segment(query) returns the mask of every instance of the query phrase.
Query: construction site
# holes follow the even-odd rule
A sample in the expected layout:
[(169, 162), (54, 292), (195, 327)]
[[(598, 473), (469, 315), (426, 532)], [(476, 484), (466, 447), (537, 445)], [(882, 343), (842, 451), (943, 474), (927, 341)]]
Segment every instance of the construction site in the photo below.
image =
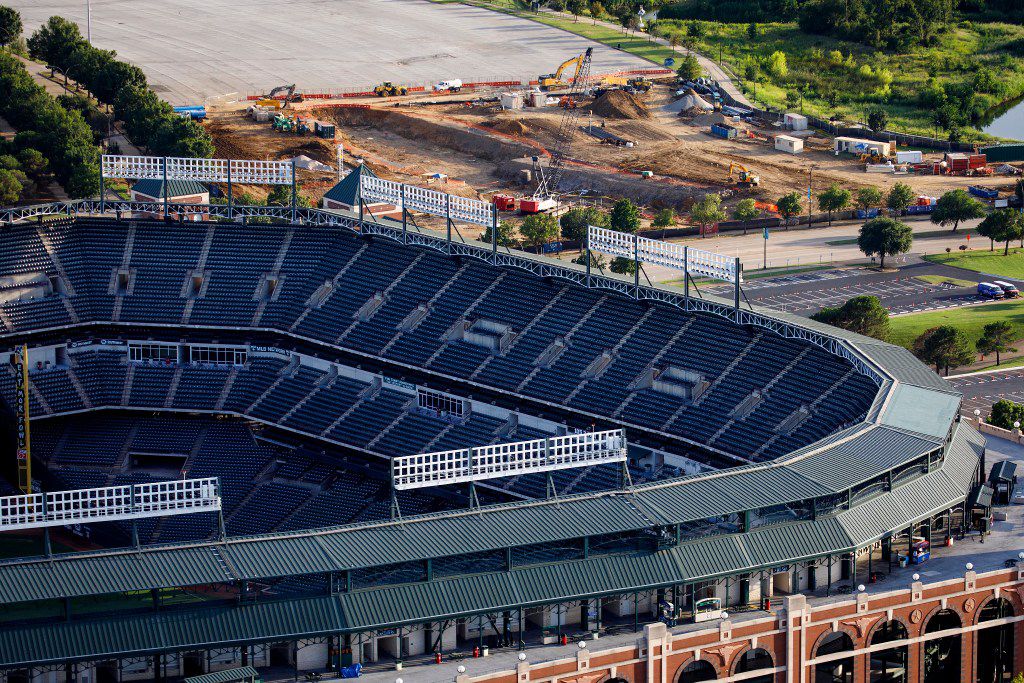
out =
[[(606, 205), (623, 197), (638, 203), (646, 217), (665, 207), (685, 215), (694, 202), (712, 192), (720, 195), (727, 210), (745, 197), (756, 199), (764, 217), (775, 217), (773, 201), (790, 192), (815, 195), (835, 183), (851, 191), (874, 185), (884, 192), (898, 181), (912, 186), (921, 203), (957, 187), (983, 188), (993, 204), (1010, 194), (1021, 166), (985, 163), (984, 157), (831, 136), (807, 126), (805, 117), (792, 113), (769, 120), (721, 102), (713, 83), (685, 84), (668, 69), (649, 69), (603, 74), (593, 73), (587, 53), (570, 56), (554, 73), (540, 74), (529, 82), (467, 83), (452, 78), (421, 87), (389, 82), (363, 92), (305, 93), (293, 86), (209, 107), (203, 114), (220, 156), (237, 158), (296, 159), (305, 199), (318, 206), (324, 193), (349, 171), (362, 164), (381, 177), (424, 186), (442, 185), (447, 193), (493, 201), (509, 213), (560, 212), (574, 205)], [(539, 206), (528, 201), (540, 197), (555, 200)]]

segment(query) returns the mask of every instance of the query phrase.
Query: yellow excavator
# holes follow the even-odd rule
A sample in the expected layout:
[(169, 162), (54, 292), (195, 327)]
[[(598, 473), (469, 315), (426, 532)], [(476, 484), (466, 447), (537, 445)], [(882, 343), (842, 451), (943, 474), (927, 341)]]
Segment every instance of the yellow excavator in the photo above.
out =
[(745, 187), (754, 187), (759, 186), (760, 182), (759, 176), (754, 175), (751, 171), (741, 164), (731, 163), (729, 169), (729, 175), (730, 181), (734, 181), (737, 185)]
[[(576, 56), (564, 62), (557, 68), (556, 72), (548, 74), (541, 74), (538, 78), (538, 84), (541, 90), (548, 90), (553, 88), (568, 87), (578, 76), (583, 63), (585, 53)], [(569, 68), (575, 66), (571, 79), (567, 82), (562, 80), (562, 76)]]
[[(268, 107), (278, 109), (286, 108), (291, 103), (302, 102), (303, 98), (301, 94), (295, 94), (296, 84), (277, 86), (268, 93), (260, 98), (256, 103), (257, 106)], [(279, 97), (282, 93), (284, 97)]]

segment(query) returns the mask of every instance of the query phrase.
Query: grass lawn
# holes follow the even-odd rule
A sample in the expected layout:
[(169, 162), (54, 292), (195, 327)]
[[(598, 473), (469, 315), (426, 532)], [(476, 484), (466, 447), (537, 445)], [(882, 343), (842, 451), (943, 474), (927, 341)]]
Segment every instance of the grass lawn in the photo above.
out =
[(1015, 327), (1015, 339), (1024, 338), (1024, 298), (1004, 302), (966, 306), (956, 308), (897, 316), (891, 319), (892, 339), (893, 343), (909, 348), (913, 345), (914, 340), (927, 330), (934, 327), (948, 324), (962, 329), (973, 343), (980, 337), (985, 324), (1004, 319)]
[(914, 277), (914, 279), (930, 284), (943, 284), (948, 283), (960, 287), (976, 287), (976, 282), (940, 275), (919, 275)]
[(1020, 279), (1024, 279), (1024, 250), (1017, 248), (1011, 248), (1009, 256), (1004, 256), (1002, 249), (998, 248), (994, 251), (973, 251), (957, 253), (926, 255), (924, 259), (934, 262), (998, 276)]

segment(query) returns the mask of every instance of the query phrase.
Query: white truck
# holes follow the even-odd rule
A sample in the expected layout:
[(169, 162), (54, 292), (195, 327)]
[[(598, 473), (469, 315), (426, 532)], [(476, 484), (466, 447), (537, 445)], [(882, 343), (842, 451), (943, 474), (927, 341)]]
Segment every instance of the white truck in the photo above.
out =
[(434, 92), (459, 92), (464, 84), (460, 79), (451, 79), (447, 80), (444, 80), (436, 84), (433, 88)]

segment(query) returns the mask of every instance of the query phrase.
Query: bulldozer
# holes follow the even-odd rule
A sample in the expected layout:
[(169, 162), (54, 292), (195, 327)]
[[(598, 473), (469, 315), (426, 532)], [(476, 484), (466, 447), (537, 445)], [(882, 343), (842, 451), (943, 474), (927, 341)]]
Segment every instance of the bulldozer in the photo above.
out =
[[(303, 102), (303, 95), (295, 93), (296, 85), (290, 84), (276, 87), (256, 101), (257, 106), (269, 107), (279, 109), (285, 108), (291, 103)], [(284, 97), (279, 97), (280, 93), (284, 93)]]
[(634, 77), (629, 79), (626, 84), (626, 89), (639, 93), (646, 93), (653, 87), (653, 83), (651, 80), (644, 77)]
[(378, 85), (374, 88), (374, 94), (379, 97), (403, 96), (408, 94), (408, 89), (404, 86), (396, 85), (391, 82), (383, 82), (382, 84)]
[(760, 185), (760, 180), (759, 176), (754, 175), (751, 171), (741, 164), (731, 163), (729, 169), (729, 180), (735, 182), (737, 186), (746, 187), (756, 187)]
[[(538, 75), (538, 84), (541, 90), (548, 90), (561, 87), (568, 87), (578, 76), (584, 60), (584, 54), (580, 54), (560, 64), (554, 73), (544, 74)], [(575, 66), (572, 77), (569, 82), (563, 81), (562, 76), (569, 68)]]

